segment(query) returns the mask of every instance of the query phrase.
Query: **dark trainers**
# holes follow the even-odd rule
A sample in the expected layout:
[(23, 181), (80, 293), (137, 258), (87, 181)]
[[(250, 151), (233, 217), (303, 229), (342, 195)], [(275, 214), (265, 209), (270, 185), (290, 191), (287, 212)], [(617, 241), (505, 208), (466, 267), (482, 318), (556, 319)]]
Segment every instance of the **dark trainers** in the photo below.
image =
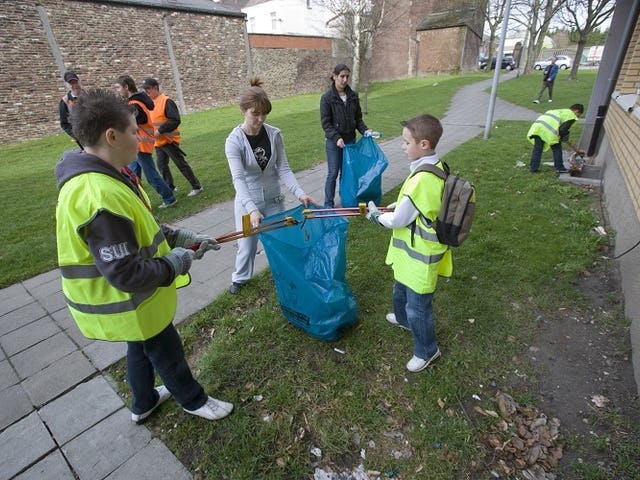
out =
[(201, 407), (195, 410), (190, 410), (184, 409), (185, 412), (210, 420), (217, 420), (225, 417), (231, 413), (234, 407), (234, 404), (215, 399), (209, 396), (205, 404)]
[(244, 286), (244, 284), (235, 282), (234, 282), (230, 285), (229, 290), (229, 292), (232, 294), (237, 294)]
[(133, 422), (137, 424), (141, 423), (144, 420), (152, 414), (154, 410), (171, 397), (171, 394), (165, 386), (162, 385), (155, 388), (159, 395), (158, 399), (155, 405), (149, 410), (145, 412), (140, 414), (136, 414), (132, 413), (131, 417)]
[(425, 360), (418, 357), (414, 355), (407, 364), (406, 367), (410, 372), (418, 372), (423, 370), (429, 366), (430, 364), (441, 356), (441, 352), (438, 348), (437, 350), (429, 359)]

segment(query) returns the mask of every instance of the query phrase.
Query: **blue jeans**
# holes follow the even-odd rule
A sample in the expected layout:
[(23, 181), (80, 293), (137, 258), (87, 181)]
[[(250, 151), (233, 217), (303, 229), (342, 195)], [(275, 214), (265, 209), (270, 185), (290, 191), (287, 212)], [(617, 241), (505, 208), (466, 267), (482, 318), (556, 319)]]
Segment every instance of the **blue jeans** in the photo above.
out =
[(414, 355), (422, 359), (428, 359), (435, 354), (438, 349), (432, 307), (433, 293), (419, 294), (399, 282), (395, 281), (393, 287), (393, 307), (397, 322), (401, 325), (410, 329), (413, 334), (415, 344), (414, 351)]
[(152, 409), (158, 399), (158, 395), (154, 388), (154, 368), (166, 387), (182, 407), (188, 410), (196, 410), (206, 403), (208, 396), (202, 387), (193, 377), (185, 358), (181, 338), (171, 322), (164, 330), (154, 337), (143, 341), (133, 341), (127, 342), (127, 371), (128, 379), (133, 396), (131, 411), (136, 414), (140, 414)]
[(156, 168), (152, 154), (142, 152), (138, 152), (136, 161), (131, 163), (129, 166), (138, 177), (142, 178), (142, 173), (143, 171), (148, 182), (162, 198), (165, 203), (172, 203), (175, 201), (175, 197), (172, 191), (160, 175)]
[[(534, 173), (539, 171), (543, 151), (544, 143), (539, 136), (533, 136), (534, 144), (531, 157), (530, 166), (530, 172)], [(558, 143), (550, 146), (553, 154), (554, 168), (557, 170), (564, 168), (563, 155), (561, 143)]]
[[(333, 140), (326, 139), (326, 152), (328, 167), (328, 171), (325, 186), (325, 197), (324, 206), (331, 208), (335, 207), (334, 200), (337, 180), (342, 171), (343, 157), (343, 149), (337, 146)], [(353, 141), (351, 142), (344, 142), (347, 143), (354, 143)]]

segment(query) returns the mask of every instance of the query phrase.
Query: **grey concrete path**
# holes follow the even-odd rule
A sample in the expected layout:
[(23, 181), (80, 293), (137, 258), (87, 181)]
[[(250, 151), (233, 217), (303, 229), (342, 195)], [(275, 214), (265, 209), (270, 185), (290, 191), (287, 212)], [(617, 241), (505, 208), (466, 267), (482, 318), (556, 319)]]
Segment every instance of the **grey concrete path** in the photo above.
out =
[[(125, 356), (125, 344), (87, 340), (81, 335), (66, 308), (61, 290), (59, 272), (55, 270), (0, 290), (0, 479), (43, 479), (117, 480), (170, 478), (176, 480), (193, 478), (168, 449), (143, 426), (135, 426), (130, 421), (130, 412), (101, 371)], [(176, 324), (213, 302), (229, 285), (236, 250), (234, 245), (226, 244), (220, 251), (209, 253), (192, 267), (192, 285), (180, 290)], [(443, 119), (444, 135), (437, 150), (441, 157), (454, 148), (483, 132), (490, 97), (483, 91), (491, 86), (490, 79), (463, 88), (454, 96), (448, 112)], [(234, 230), (232, 202), (225, 201), (175, 224), (180, 227), (217, 236)], [(389, 166), (383, 176), (383, 188), (386, 192), (401, 183), (408, 173), (408, 162), (401, 148), (400, 137), (379, 143), (389, 159)], [(327, 165), (323, 164), (297, 174), (297, 178), (307, 193), (319, 201), (323, 201), (323, 189)], [(538, 113), (497, 100), (494, 119), (534, 120)], [(255, 267), (260, 270), (267, 266), (266, 255), (259, 253)], [(513, 77), (514, 72), (502, 75), (503, 80)], [(400, 125), (397, 132), (384, 132), (389, 136), (399, 133)], [(297, 203), (289, 198), (291, 207)]]

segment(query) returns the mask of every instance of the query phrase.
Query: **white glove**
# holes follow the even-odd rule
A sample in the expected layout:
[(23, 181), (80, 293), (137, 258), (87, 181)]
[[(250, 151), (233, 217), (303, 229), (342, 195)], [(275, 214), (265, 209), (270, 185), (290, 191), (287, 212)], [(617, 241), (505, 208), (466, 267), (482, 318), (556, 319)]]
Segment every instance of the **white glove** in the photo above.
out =
[(367, 219), (373, 223), (377, 225), (380, 225), (378, 218), (381, 214), (381, 213), (373, 201), (369, 201), (367, 205), (368, 207), (368, 212), (366, 216)]

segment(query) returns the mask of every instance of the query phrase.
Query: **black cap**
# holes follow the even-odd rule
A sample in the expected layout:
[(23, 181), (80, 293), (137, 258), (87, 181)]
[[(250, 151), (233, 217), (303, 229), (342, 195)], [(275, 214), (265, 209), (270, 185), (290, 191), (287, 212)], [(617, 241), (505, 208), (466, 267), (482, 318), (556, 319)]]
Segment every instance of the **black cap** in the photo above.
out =
[(69, 83), (72, 81), (78, 81), (80, 80), (77, 74), (73, 71), (68, 71), (64, 73), (63, 78), (65, 82)]
[(153, 87), (159, 87), (159, 84), (157, 80), (153, 78), (149, 77), (144, 79), (141, 85), (141, 88), (146, 89), (144, 88)]

